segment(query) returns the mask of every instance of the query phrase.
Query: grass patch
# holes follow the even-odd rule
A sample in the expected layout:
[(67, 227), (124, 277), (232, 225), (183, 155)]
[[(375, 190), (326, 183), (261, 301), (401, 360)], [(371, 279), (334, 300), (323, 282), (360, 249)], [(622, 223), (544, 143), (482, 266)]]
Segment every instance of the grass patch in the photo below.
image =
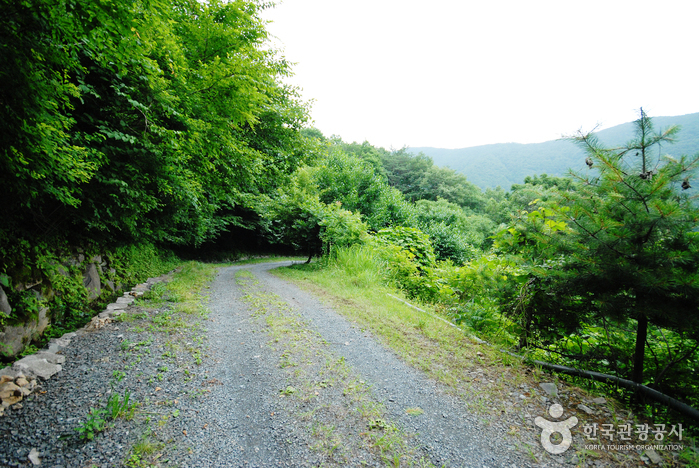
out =
[[(541, 432), (534, 424), (534, 416), (548, 416), (547, 400), (538, 383), (555, 382), (559, 389), (559, 400), (566, 409), (577, 416), (580, 421), (578, 429), (574, 430), (574, 438), (578, 437), (571, 450), (580, 460), (598, 458), (609, 466), (619, 466), (619, 457), (633, 457), (622, 452), (585, 451), (581, 428), (587, 423), (617, 423), (617, 415), (610, 407), (618, 408), (619, 420), (631, 420), (636, 417), (624, 406), (610, 400), (604, 408), (613, 414), (591, 416), (576, 410), (578, 405), (599, 395), (573, 385), (534, 366), (528, 366), (519, 359), (472, 338), (474, 330), (464, 327), (455, 327), (440, 318), (438, 308), (415, 303), (423, 312), (390, 296), (406, 299), (403, 295), (385, 284), (380, 272), (382, 267), (380, 261), (370, 258), (370, 253), (361, 249), (353, 249), (344, 256), (338, 255), (333, 259), (326, 259), (313, 265), (296, 265), (270, 271), (276, 275), (291, 281), (311, 292), (399, 355), (405, 362), (445, 385), (463, 400), (468, 409), (479, 416), (484, 425), (508, 426), (510, 430), (501, 432), (503, 436), (538, 463), (553, 459), (539, 444)], [(696, 452), (687, 449), (679, 455), (684, 465), (695, 466)], [(406, 413), (419, 416), (419, 408), (409, 408)], [(675, 456), (665, 452), (664, 459)]]
[[(315, 293), (366, 331), (371, 331), (381, 341), (396, 352), (409, 364), (450, 387), (457, 393), (474, 398), (496, 394), (512, 381), (521, 381), (522, 367), (516, 360), (497, 350), (478, 343), (460, 328), (453, 327), (438, 318), (434, 312), (426, 313), (411, 307), (390, 296), (404, 297), (399, 293), (381, 284), (379, 276), (362, 274), (359, 280), (355, 277), (355, 268), (348, 270), (331, 265), (324, 268), (296, 265), (290, 268), (276, 269), (273, 273), (292, 281)], [(429, 310), (428, 306), (420, 305), (423, 310)]]
[[(160, 440), (156, 431), (179, 415), (179, 410), (175, 409), (164, 416), (157, 406), (164, 402), (148, 398), (155, 387), (169, 379), (180, 379), (184, 382), (190, 382), (195, 375), (191, 369), (202, 364), (207, 352), (204, 331), (204, 323), (208, 318), (207, 298), (202, 295), (217, 272), (217, 266), (195, 262), (188, 262), (179, 266), (173, 275), (165, 281), (156, 283), (124, 313), (117, 318), (124, 326), (125, 339), (120, 344), (123, 368), (113, 372), (113, 386), (126, 389), (123, 394), (115, 393), (108, 399), (106, 412), (113, 418), (135, 419), (138, 425), (142, 426), (143, 434), (133, 445), (123, 464), (132, 467), (162, 466), (168, 453), (177, 450), (173, 440)], [(189, 385), (182, 389), (180, 397), (184, 397), (200, 389)], [(131, 395), (138, 394), (147, 396), (137, 406)], [(93, 417), (89, 429), (98, 429), (99, 418)]]

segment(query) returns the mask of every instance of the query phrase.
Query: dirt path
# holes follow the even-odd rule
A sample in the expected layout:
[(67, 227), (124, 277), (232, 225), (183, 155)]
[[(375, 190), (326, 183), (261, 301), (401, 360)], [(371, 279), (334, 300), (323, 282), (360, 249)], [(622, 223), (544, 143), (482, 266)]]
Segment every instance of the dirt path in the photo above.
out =
[[(217, 362), (207, 375), (222, 384), (211, 393), (208, 438), (203, 438), (189, 461), (192, 466), (211, 461), (212, 466), (233, 466), (233, 460), (249, 462), (249, 466), (283, 466), (326, 465), (351, 466), (392, 464), (400, 461), (401, 465), (467, 467), (526, 466), (525, 462), (508, 446), (463, 409), (463, 405), (436, 383), (402, 362), (370, 336), (307, 293), (267, 272), (287, 262), (223, 268), (211, 286), (210, 303), (212, 324), (209, 328), (209, 346)], [(378, 440), (383, 437), (394, 438), (390, 445)]]
[[(368, 334), (308, 293), (268, 272), (289, 262), (222, 267), (208, 288), (208, 314), (188, 289), (196, 288), (180, 281), (179, 290), (168, 293), (164, 286), (147, 300), (132, 305), (118, 321), (76, 337), (64, 351), (66, 361), (63, 370), (42, 384), (42, 388), (0, 419), (0, 466), (31, 466), (30, 453), (40, 458), (42, 467), (328, 467), (333, 466), (500, 467), (515, 468), (533, 465), (491, 427), (486, 427), (440, 385), (405, 364)], [(131, 404), (110, 418), (110, 401), (123, 402), (128, 394)], [(80, 437), (77, 429), (92, 429), (91, 438)]]

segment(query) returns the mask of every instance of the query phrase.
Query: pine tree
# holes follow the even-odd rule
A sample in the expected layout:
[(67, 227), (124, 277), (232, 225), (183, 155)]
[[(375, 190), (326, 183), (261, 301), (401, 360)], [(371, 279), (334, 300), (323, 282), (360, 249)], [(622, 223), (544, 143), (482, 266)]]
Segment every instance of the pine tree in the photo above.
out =
[(635, 382), (642, 383), (648, 323), (677, 330), (689, 329), (696, 340), (699, 326), (699, 238), (696, 231), (699, 215), (695, 200), (687, 194), (686, 188), (699, 162), (699, 157), (674, 159), (661, 153), (663, 143), (672, 143), (680, 128), (674, 126), (658, 133), (654, 129), (651, 120), (641, 108), (639, 120), (634, 121), (636, 136), (623, 147), (604, 149), (593, 135), (580, 134), (572, 138), (586, 150), (594, 166), (584, 175), (576, 174), (582, 185), (579, 191), (563, 193), (571, 209), (567, 214), (572, 233), (573, 248), (566, 268), (572, 276), (568, 280), (575, 291), (586, 294), (586, 305), (594, 307), (601, 314), (635, 319), (637, 323), (632, 377)]
[(694, 197), (690, 196), (692, 179), (699, 163), (699, 155), (677, 159), (662, 154), (662, 145), (672, 142), (680, 128), (674, 127), (656, 133), (649, 118), (641, 108), (639, 119), (635, 121), (635, 138), (621, 147), (605, 149), (593, 134), (580, 132), (571, 139), (587, 150), (586, 170), (571, 174), (576, 181), (574, 189), (560, 191), (558, 199), (522, 216), (521, 223), (504, 232), (511, 237), (507, 243), (524, 258), (529, 280), (519, 293), (519, 311), (525, 319), (523, 330), (537, 329), (563, 337), (582, 330), (585, 324), (603, 324), (607, 319), (635, 327), (635, 350), (631, 358), (633, 369), (631, 377), (637, 383), (644, 382), (644, 364), (649, 324), (673, 331), (692, 343), (687, 358), (699, 347), (699, 211)]

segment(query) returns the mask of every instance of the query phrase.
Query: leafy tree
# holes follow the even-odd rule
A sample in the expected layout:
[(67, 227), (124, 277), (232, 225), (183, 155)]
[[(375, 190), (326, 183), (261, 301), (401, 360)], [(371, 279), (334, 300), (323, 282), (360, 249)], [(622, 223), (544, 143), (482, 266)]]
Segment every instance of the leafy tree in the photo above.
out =
[(340, 145), (345, 153), (355, 155), (373, 167), (375, 173), (382, 178), (386, 180), (387, 176), (386, 171), (381, 159), (390, 153), (386, 149), (375, 147), (365, 140), (361, 145), (355, 142), (349, 144), (340, 141), (335, 143)]
[(658, 133), (654, 130), (651, 119), (641, 110), (639, 119), (635, 121), (636, 137), (620, 148), (603, 148), (593, 134), (579, 134), (572, 139), (587, 151), (589, 169), (584, 173), (573, 174), (578, 184), (576, 190), (560, 191), (554, 202), (540, 204), (537, 209), (521, 217), (520, 222), (501, 234), (497, 242), (500, 247), (509, 246), (523, 257), (526, 274), (513, 295), (513, 301), (523, 313), (523, 328), (547, 328), (553, 334), (579, 332), (587, 324), (605, 325), (610, 320), (635, 328), (635, 343), (632, 360), (633, 371), (631, 376), (635, 382), (644, 382), (644, 366), (649, 324), (672, 331), (692, 343), (684, 354), (685, 359), (699, 347), (699, 237), (696, 232), (699, 213), (694, 200), (685, 193), (699, 164), (699, 155), (677, 159), (661, 155), (658, 150), (660, 144), (671, 143), (679, 129), (674, 126)]
[(416, 203), (416, 209), (419, 229), (429, 235), (437, 257), (442, 260), (450, 259), (458, 264), (462, 264), (478, 255), (479, 250), (489, 246), (489, 237), (494, 233), (495, 227), (494, 223), (486, 216), (467, 213), (464, 209), (457, 205), (440, 198), (436, 201), (420, 200)]
[(420, 182), (421, 199), (426, 200), (435, 200), (442, 198), (474, 212), (480, 212), (484, 209), (486, 201), (480, 188), (469, 182), (465, 176), (449, 168), (431, 166), (423, 176)]
[(319, 199), (326, 204), (341, 202), (344, 209), (354, 212), (359, 212), (372, 230), (378, 230), (385, 227), (397, 224), (404, 225), (415, 225), (414, 210), (399, 191), (389, 186), (384, 178), (377, 172), (372, 164), (363, 159), (345, 151), (345, 144), (332, 144), (328, 149), (326, 155), (317, 161), (316, 165), (312, 166), (311, 171), (313, 179), (319, 190)]
[(308, 115), (295, 90), (281, 84), (280, 78), (291, 73), (289, 64), (263, 45), (268, 37), (258, 12), (267, 5), (256, 1), (232, 1), (159, 0), (150, 2), (28, 0), (9, 4), (0, 22), (2, 36), (0, 75), (9, 80), (0, 92), (4, 122), (0, 132), (0, 179), (10, 196), (3, 230), (5, 237), (50, 238), (54, 236), (113, 242), (144, 240), (193, 245), (212, 239), (229, 226), (248, 223), (241, 213), (248, 213), (257, 194), (271, 192), (313, 153), (299, 131)]
[(432, 159), (422, 153), (415, 155), (411, 154), (405, 148), (394, 152), (381, 154), (382, 160), (390, 185), (398, 189), (411, 201), (444, 199), (461, 206), (476, 211), (481, 211), (485, 206), (486, 201), (480, 189), (469, 182), (465, 176), (451, 169), (434, 166)]
[(319, 191), (312, 178), (311, 168), (300, 168), (289, 184), (277, 189), (276, 195), (264, 197), (260, 211), (263, 215), (265, 230), (272, 243), (278, 243), (293, 246), (296, 250), (307, 253), (309, 263), (314, 256), (329, 252), (332, 246), (347, 247), (357, 243), (361, 243), (366, 235), (367, 227), (358, 214), (341, 208), (341, 203), (337, 202), (326, 204), (319, 199)]

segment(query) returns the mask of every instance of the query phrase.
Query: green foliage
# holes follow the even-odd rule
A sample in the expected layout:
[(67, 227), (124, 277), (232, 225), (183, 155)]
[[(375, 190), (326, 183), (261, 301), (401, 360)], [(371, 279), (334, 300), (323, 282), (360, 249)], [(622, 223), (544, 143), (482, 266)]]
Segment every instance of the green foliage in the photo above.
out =
[(117, 393), (112, 393), (108, 400), (105, 408), (91, 408), (84, 422), (74, 429), (78, 432), (81, 439), (92, 440), (100, 432), (107, 428), (108, 419), (114, 420), (119, 417), (132, 418), (137, 404), (130, 399), (130, 393), (127, 389), (123, 398)]
[(418, 229), (399, 226), (395, 226), (390, 228), (382, 229), (371, 238), (370, 246), (374, 254), (385, 266), (385, 278), (397, 287), (404, 290), (411, 297), (416, 297), (428, 301), (434, 298), (439, 288), (435, 271), (436, 263), (436, 257), (428, 236)]
[[(149, 244), (141, 244), (118, 248), (113, 251), (102, 251), (101, 259), (105, 266), (100, 274), (103, 287), (102, 297), (91, 302), (83, 280), (86, 265), (95, 261), (94, 245), (88, 250), (73, 251), (65, 243), (52, 247), (45, 244), (32, 245), (25, 241), (15, 245), (10, 256), (3, 258), (5, 271), (6, 291), (13, 312), (4, 320), (8, 324), (22, 324), (37, 318), (41, 307), (46, 307), (49, 312), (50, 324), (36, 344), (44, 344), (54, 337), (59, 337), (86, 324), (94, 314), (93, 307), (106, 297), (114, 293), (105, 285), (111, 280), (116, 286), (134, 284), (152, 276), (157, 276), (171, 270), (180, 263), (172, 252)], [(77, 261), (82, 256), (83, 262)], [(25, 289), (28, 285), (33, 287)]]
[(13, 325), (27, 321), (37, 319), (40, 305), (36, 292), (32, 290), (24, 290), (18, 291), (13, 288), (11, 288), (6, 291), (7, 298), (12, 308), (11, 314), (4, 321), (9, 325)]
[(366, 159), (366, 152), (374, 148), (366, 144), (362, 146), (361, 156), (351, 153), (352, 146), (336, 141), (327, 150), (327, 154), (319, 158), (315, 165), (310, 170), (312, 183), (317, 186), (319, 199), (326, 204), (341, 202), (343, 207), (347, 210), (360, 213), (370, 229), (375, 231), (394, 224), (413, 225), (415, 221), (413, 209), (398, 190), (390, 187), (382, 173), (376, 166), (376, 161)]
[(405, 252), (410, 260), (414, 260), (418, 267), (423, 269), (433, 266), (436, 259), (432, 245), (428, 236), (418, 229), (409, 227), (397, 226), (383, 229), (377, 232), (375, 237), (379, 242), (396, 246)]
[(390, 185), (398, 189), (411, 201), (424, 200), (435, 200), (442, 198), (472, 211), (480, 211), (484, 208), (486, 201), (480, 189), (468, 181), (463, 174), (459, 174), (448, 168), (434, 166), (432, 159), (422, 153), (415, 155), (410, 154), (405, 148), (391, 153), (383, 153), (381, 157)]
[(366, 236), (367, 226), (357, 214), (342, 208), (341, 202), (336, 202), (324, 207), (322, 218), (319, 222), (321, 229), (320, 237), (326, 247), (326, 252), (333, 247), (348, 247), (363, 242)]
[[(109, 258), (109, 268), (102, 270), (103, 279), (119, 284), (134, 283), (167, 270), (175, 261), (154, 245), (198, 245), (215, 239), (230, 227), (257, 228), (259, 194), (273, 194), (302, 163), (317, 157), (320, 143), (299, 133), (308, 116), (296, 90), (281, 83), (291, 72), (289, 63), (268, 46), (264, 21), (259, 16), (260, 9), (270, 6), (256, 1), (157, 0), (148, 2), (27, 0), (8, 4), (0, 21), (0, 72), (4, 85), (0, 92), (4, 119), (0, 131), (0, 181), (7, 196), (0, 233), (0, 274), (5, 280), (15, 310), (5, 321), (25, 321), (39, 312), (31, 291), (14, 292), (16, 285), (30, 285), (45, 296), (55, 320), (50, 335), (84, 324), (90, 317), (81, 276), (84, 265), (61, 265), (78, 244)], [(347, 214), (327, 206), (323, 239), (327, 244), (353, 242), (359, 225)]]
[(86, 418), (86, 421), (76, 428), (74, 429), (80, 434), (80, 438), (84, 439), (91, 440), (100, 432), (107, 428), (107, 422), (105, 418), (107, 414), (107, 409), (102, 409), (92, 408), (89, 412)]
[(257, 12), (265, 6), (251, 1), (201, 3), (193, 0), (160, 0), (153, 3), (79, 0), (72, 2), (29, 1), (11, 4), (0, 22), (5, 46), (1, 49), (0, 74), (11, 81), (1, 94), (6, 114), (0, 141), (0, 177), (9, 196), (3, 228), (10, 238), (89, 238), (99, 241), (158, 241), (196, 245), (214, 238), (229, 226), (247, 225), (240, 208), (250, 208), (251, 195), (272, 190), (307, 157), (308, 141), (298, 132), (308, 116), (295, 90), (281, 84), (281, 78), (290, 74), (289, 64), (264, 45), (267, 34)]
[(149, 277), (153, 277), (161, 275), (174, 268), (181, 263), (172, 251), (157, 246), (151, 243), (139, 243), (115, 248), (109, 258), (111, 266), (117, 271), (114, 280), (121, 283), (130, 285), (145, 281)]
[(363, 244), (357, 244), (347, 247), (341, 247), (333, 250), (330, 257), (330, 262), (335, 266), (342, 269), (351, 278), (354, 285), (360, 287), (372, 287), (380, 283), (386, 270), (387, 266), (386, 262), (381, 260), (373, 251)]
[(344, 209), (339, 201), (326, 204), (319, 199), (318, 190), (312, 179), (312, 169), (303, 168), (298, 170), (291, 182), (285, 187), (279, 189), (274, 197), (268, 197), (262, 201), (264, 207), (261, 211), (264, 215), (265, 230), (271, 238), (271, 242), (289, 245), (309, 255), (309, 260), (314, 255), (319, 255), (324, 251), (329, 252), (332, 246), (348, 246), (362, 241), (366, 234), (367, 227), (358, 214)]
[(448, 259), (458, 264), (462, 264), (479, 255), (480, 250), (489, 247), (490, 241), (489, 237), (495, 232), (495, 224), (486, 216), (468, 212), (459, 206), (442, 199), (435, 201), (421, 200), (416, 203), (416, 209), (418, 224), (421, 230), (429, 235), (438, 259), (444, 260)]
[(502, 313), (500, 307), (500, 299), (509, 292), (508, 288), (521, 282), (521, 272), (515, 263), (503, 257), (490, 253), (473, 259), (461, 267), (445, 269), (440, 273), (444, 282), (440, 290), (439, 299), (445, 306), (453, 321), (465, 325), (502, 345), (511, 346), (515, 343), (520, 330), (516, 321)]
[(127, 389), (123, 397), (118, 393), (112, 393), (108, 400), (106, 408), (106, 413), (113, 421), (119, 417), (122, 417), (128, 419), (132, 418), (137, 404), (136, 402), (131, 401), (131, 392)]
[[(514, 224), (498, 236), (497, 245), (502, 249), (519, 254), (527, 279), (524, 287), (510, 295), (510, 312), (520, 311), (524, 343), (551, 343), (573, 333), (589, 337), (587, 344), (575, 343), (578, 358), (614, 368), (625, 377), (631, 377), (638, 382), (649, 382), (643, 373), (646, 362), (645, 349), (649, 348), (657, 361), (658, 386), (667, 375), (662, 366), (672, 367), (692, 360), (699, 335), (699, 318), (696, 313), (699, 303), (699, 239), (694, 232), (699, 218), (699, 211), (682, 188), (683, 181), (691, 179), (699, 162), (699, 156), (677, 159), (659, 156), (654, 148), (661, 143), (672, 142), (678, 128), (655, 132), (651, 120), (642, 112), (636, 123), (636, 138), (620, 148), (608, 149), (601, 147), (594, 135), (580, 134), (574, 140), (586, 148), (592, 169), (574, 175), (578, 182), (574, 190), (558, 191), (547, 203), (536, 199), (531, 205), (537, 209), (522, 212)], [(660, 361), (659, 347), (672, 348), (665, 343), (647, 341), (650, 328), (659, 327), (676, 336), (673, 341), (679, 346), (664, 363)], [(606, 344), (589, 333), (590, 330), (611, 327), (634, 330), (635, 344), (611, 341), (617, 335), (606, 333)]]

